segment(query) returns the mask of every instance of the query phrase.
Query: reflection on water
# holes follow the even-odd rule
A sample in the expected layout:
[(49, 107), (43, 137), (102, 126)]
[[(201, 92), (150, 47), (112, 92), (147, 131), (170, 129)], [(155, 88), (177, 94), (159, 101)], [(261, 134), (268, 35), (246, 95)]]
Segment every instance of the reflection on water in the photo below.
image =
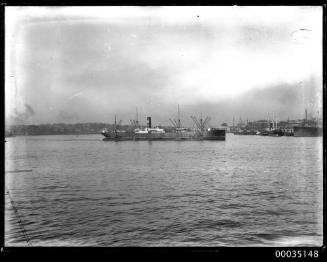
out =
[[(226, 141), (143, 141), (105, 142), (97, 135), (73, 136), (37, 136), (8, 138), (6, 144), (6, 171), (6, 187), (19, 213), (15, 212), (7, 194), (5, 205), (5, 242), (7, 246), (25, 246), (26, 242), (22, 233), (23, 226), (32, 246), (221, 246), (322, 246), (322, 137), (307, 138), (285, 137), (235, 136), (228, 134)], [(17, 222), (20, 217), (22, 226)]]

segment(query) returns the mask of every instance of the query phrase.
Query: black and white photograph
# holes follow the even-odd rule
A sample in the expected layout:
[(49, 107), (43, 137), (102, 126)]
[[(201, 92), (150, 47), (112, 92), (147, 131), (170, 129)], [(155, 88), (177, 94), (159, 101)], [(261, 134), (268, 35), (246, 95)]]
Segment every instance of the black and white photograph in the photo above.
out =
[[(234, 6), (5, 6), (4, 96), (5, 102), (4, 167), (4, 247), (194, 247), (312, 247), (311, 257), (319, 256), (315, 248), (323, 247), (323, 6)], [(287, 256), (281, 250), (275, 257)]]

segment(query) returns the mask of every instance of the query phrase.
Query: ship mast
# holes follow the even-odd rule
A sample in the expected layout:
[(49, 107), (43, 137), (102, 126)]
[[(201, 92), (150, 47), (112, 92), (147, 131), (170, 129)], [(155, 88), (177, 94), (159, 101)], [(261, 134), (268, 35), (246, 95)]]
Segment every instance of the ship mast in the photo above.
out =
[(178, 120), (177, 118), (178, 124), (178, 128), (181, 128), (181, 123), (180, 116), (180, 112), (179, 103), (178, 105)]
[(201, 114), (201, 118), (198, 120), (195, 116), (191, 116), (191, 118), (196, 126), (197, 130), (196, 131), (199, 135), (203, 136), (203, 132), (204, 132), (206, 127), (209, 126), (209, 122), (211, 119), (210, 117), (206, 117), (203, 121), (202, 116), (202, 112)]
[(138, 117), (138, 109), (136, 106), (136, 126), (138, 127), (139, 126)]
[(277, 117), (277, 113), (275, 114), (276, 126), (276, 130), (278, 127), (278, 122)]
[(272, 118), (273, 130), (275, 130), (275, 119), (276, 115), (275, 117), (275, 112), (272, 113)]
[(172, 119), (169, 119), (173, 126), (175, 127), (176, 131), (181, 131), (182, 126), (180, 116), (180, 112), (179, 103), (178, 105), (177, 120), (176, 118)]
[(277, 129), (276, 128), (276, 114), (277, 113), (273, 112), (273, 121), (272, 119), (273, 123), (273, 130)]
[(305, 109), (305, 124), (307, 124), (307, 109)]
[(117, 126), (116, 118), (116, 114), (115, 116), (115, 120), (114, 127), (115, 137), (117, 137), (117, 127), (116, 124)]
[(234, 121), (235, 123), (234, 115), (233, 118), (233, 132), (235, 132), (235, 126)]

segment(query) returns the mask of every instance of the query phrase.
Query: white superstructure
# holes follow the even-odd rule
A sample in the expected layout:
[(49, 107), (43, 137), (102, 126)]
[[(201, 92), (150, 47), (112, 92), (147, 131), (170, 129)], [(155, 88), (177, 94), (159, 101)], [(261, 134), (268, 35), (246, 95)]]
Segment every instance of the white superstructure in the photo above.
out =
[(157, 133), (165, 133), (165, 130), (161, 128), (155, 127), (157, 128), (146, 128), (140, 129), (138, 128), (134, 130), (134, 133), (138, 134), (142, 134)]

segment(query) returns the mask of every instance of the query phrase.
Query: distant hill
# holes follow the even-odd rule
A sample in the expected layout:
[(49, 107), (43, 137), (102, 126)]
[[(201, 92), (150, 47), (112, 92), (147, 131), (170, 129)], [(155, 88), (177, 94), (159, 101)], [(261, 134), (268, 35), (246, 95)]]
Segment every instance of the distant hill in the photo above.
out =
[(73, 124), (57, 123), (55, 124), (29, 125), (14, 125), (6, 127), (6, 135), (12, 135), (16, 136), (23, 135), (50, 135), (71, 134), (99, 134), (104, 127), (110, 127), (111, 125), (104, 123), (81, 123)]
[[(82, 134), (100, 134), (104, 128), (109, 128), (109, 129), (113, 128), (113, 124), (103, 123), (78, 123), (74, 124), (58, 123), (53, 124), (29, 125), (15, 125), (7, 126), (5, 132), (6, 137), (12, 136), (37, 135), (58, 135), (77, 134), (75, 135)], [(118, 129), (125, 130), (130, 130), (135, 128), (133, 126), (127, 125), (121, 125)], [(174, 128), (170, 127), (163, 127), (168, 131)]]

